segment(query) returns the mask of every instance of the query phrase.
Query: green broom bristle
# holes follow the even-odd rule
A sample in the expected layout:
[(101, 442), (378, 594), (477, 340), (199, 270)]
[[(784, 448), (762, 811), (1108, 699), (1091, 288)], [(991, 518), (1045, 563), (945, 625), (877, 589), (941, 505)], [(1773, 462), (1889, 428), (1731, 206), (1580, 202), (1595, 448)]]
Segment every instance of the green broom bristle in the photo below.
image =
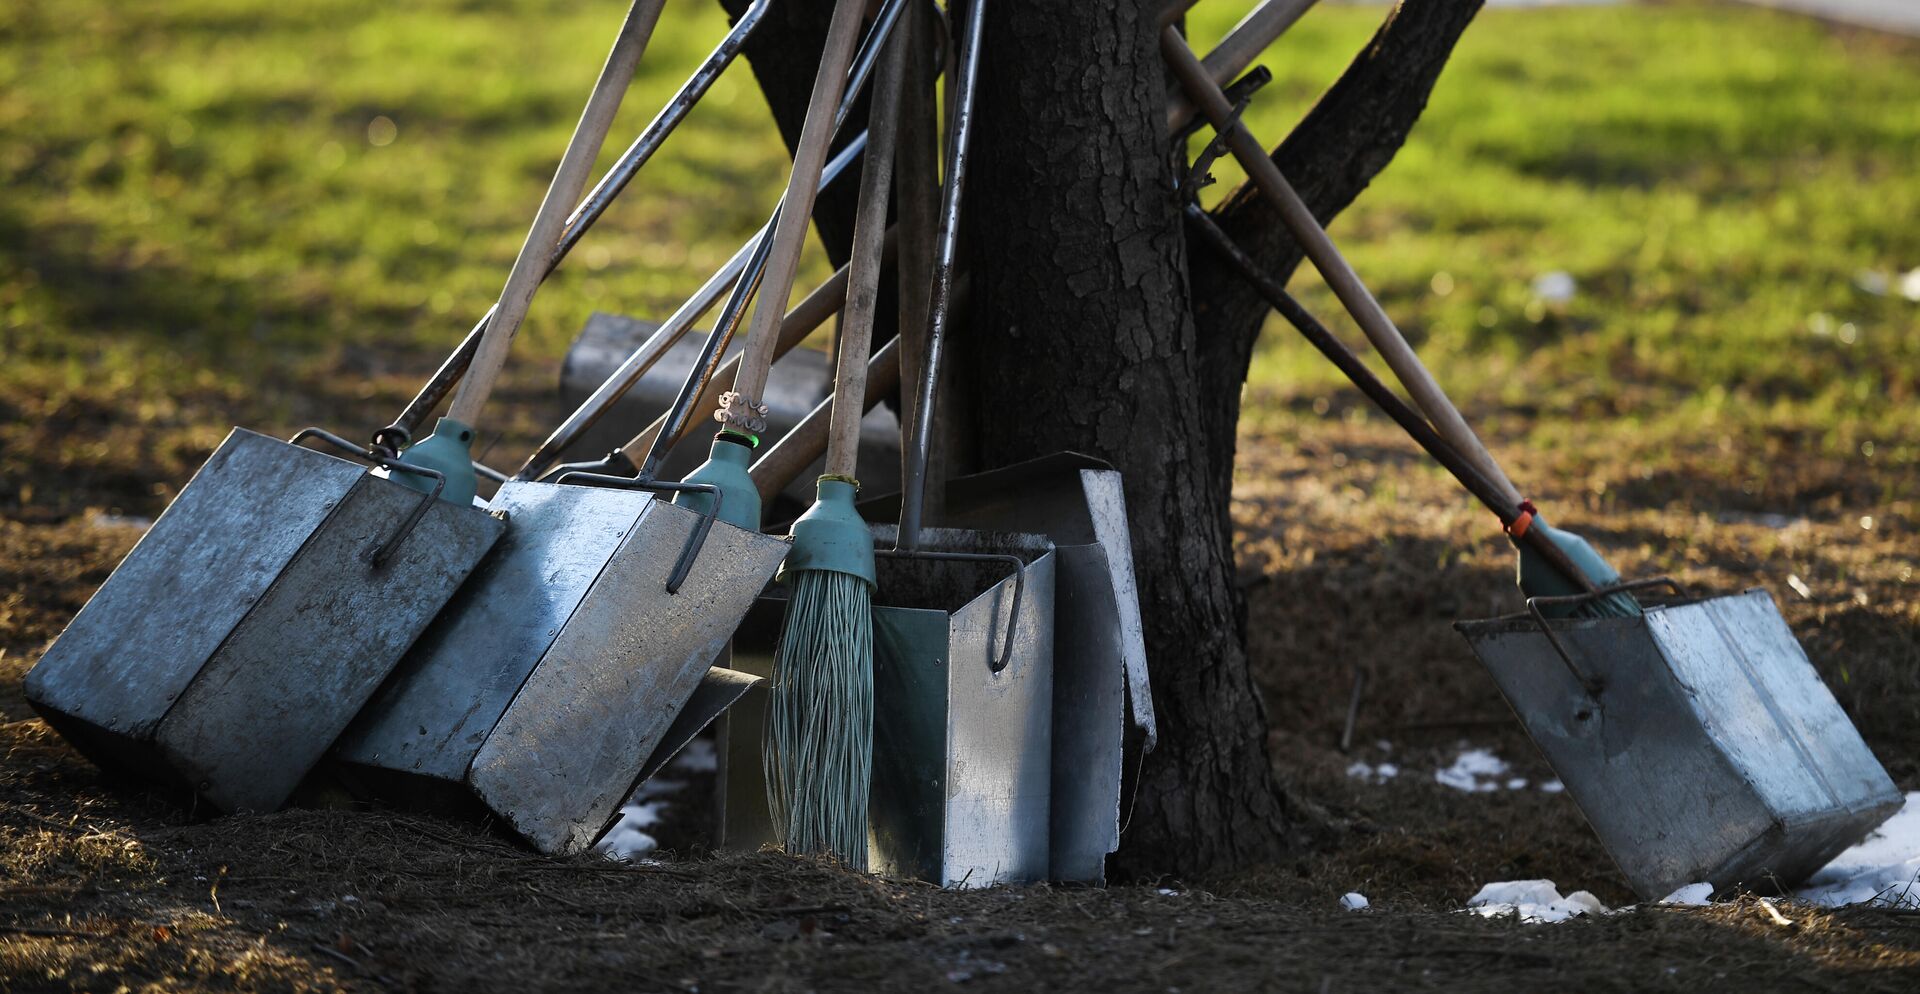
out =
[(835, 570), (806, 569), (789, 574), (792, 592), (771, 678), (764, 765), (773, 827), (789, 853), (829, 853), (855, 869), (866, 870), (868, 797), (871, 772), (873, 709), (872, 587), (865, 579)]

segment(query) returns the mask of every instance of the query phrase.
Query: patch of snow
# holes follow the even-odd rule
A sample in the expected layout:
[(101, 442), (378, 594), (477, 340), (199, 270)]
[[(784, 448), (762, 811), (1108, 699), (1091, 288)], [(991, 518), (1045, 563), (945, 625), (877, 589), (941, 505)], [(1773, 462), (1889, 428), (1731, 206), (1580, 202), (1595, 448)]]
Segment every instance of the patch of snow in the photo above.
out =
[(1710, 882), (1697, 882), (1680, 887), (1659, 901), (1658, 904), (1689, 906), (1702, 906), (1710, 904), (1715, 888)]
[(662, 819), (666, 803), (658, 801), (639, 802), (622, 806), (620, 820), (593, 846), (593, 851), (607, 858), (619, 860), (634, 860), (652, 853), (658, 846), (657, 838), (643, 830), (658, 824)]
[(687, 744), (683, 750), (669, 763), (669, 768), (691, 772), (717, 772), (717, 752), (712, 740), (704, 738), (697, 738)]
[[(647, 832), (666, 815), (666, 796), (687, 790), (687, 781), (670, 777), (654, 777), (640, 785), (620, 809), (620, 817), (593, 846), (593, 851), (610, 860), (638, 860), (660, 847), (660, 841)], [(696, 738), (666, 767), (696, 769), (699, 762), (716, 762), (711, 743)], [(707, 746), (707, 758), (702, 759), (696, 746)]]
[(1509, 772), (1509, 765), (1488, 749), (1474, 748), (1462, 751), (1450, 767), (1435, 771), (1435, 780), (1442, 785), (1466, 792), (1489, 792), (1499, 790), (1502, 786), (1500, 779)]
[(1364, 761), (1357, 760), (1347, 768), (1347, 777), (1366, 780), (1375, 783), (1383, 783), (1397, 776), (1400, 771), (1398, 765), (1390, 762), (1383, 762), (1377, 765), (1368, 764)]
[(1558, 779), (1541, 782), (1539, 789), (1543, 792), (1550, 793), (1559, 793), (1565, 791), (1565, 786), (1563, 782)]
[(1559, 922), (1581, 915), (1608, 915), (1612, 911), (1589, 892), (1579, 890), (1563, 897), (1551, 880), (1527, 880), (1488, 883), (1467, 903), (1467, 911), (1487, 918), (1515, 916), (1521, 921), (1538, 923)]
[(1793, 897), (1829, 908), (1862, 903), (1895, 908), (1920, 909), (1920, 791), (1906, 793), (1904, 807), (1863, 841), (1845, 851), (1811, 877)]
[(1340, 905), (1344, 910), (1353, 911), (1367, 910), (1370, 906), (1370, 902), (1365, 896), (1357, 892), (1350, 892), (1340, 897)]
[(99, 511), (93, 511), (87, 517), (87, 526), (98, 529), (131, 529), (144, 532), (153, 524), (152, 519), (140, 516), (123, 515)]

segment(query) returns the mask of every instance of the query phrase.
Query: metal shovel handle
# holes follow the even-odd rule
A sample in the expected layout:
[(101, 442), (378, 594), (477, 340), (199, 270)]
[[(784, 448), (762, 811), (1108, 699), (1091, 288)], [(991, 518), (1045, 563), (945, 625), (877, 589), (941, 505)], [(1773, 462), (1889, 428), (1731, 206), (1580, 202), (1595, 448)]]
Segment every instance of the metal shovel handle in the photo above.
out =
[(1543, 612), (1542, 606), (1562, 606), (1588, 603), (1604, 597), (1658, 587), (1668, 587), (1679, 598), (1688, 599), (1690, 595), (1687, 588), (1671, 577), (1663, 576), (1615, 584), (1570, 595), (1548, 595), (1529, 597), (1525, 603), (1527, 612), (1549, 641), (1567, 670), (1582, 687), (1590, 698), (1597, 698), (1605, 689), (1604, 681), (1585, 672), (1574, 660), (1570, 652)]
[(694, 492), (708, 494), (713, 498), (705, 510), (699, 513), (700, 519), (684, 544), (681, 553), (669, 575), (664, 588), (668, 594), (676, 594), (685, 581), (718, 516), (724, 495), (717, 486), (710, 484), (667, 482), (640, 478), (575, 471), (559, 474), (554, 483), (561, 484), (593, 486), (615, 489), (657, 492)]
[(928, 461), (930, 456), (934, 402), (944, 350), (944, 339), (951, 315), (963, 190), (968, 160), (969, 140), (975, 118), (975, 96), (980, 58), (980, 37), (987, 0), (973, 0), (968, 9), (968, 24), (958, 47), (945, 185), (942, 196), (920, 381), (916, 386), (911, 443), (907, 450), (896, 549), (911, 550), (919, 545), (925, 503)]
[(432, 487), (416, 500), (410, 512), (382, 542), (364, 555), (365, 560), (376, 569), (383, 566), (439, 498), (445, 483), (445, 475), (437, 470), (404, 462), (389, 456), (375, 447), (363, 447), (340, 436), (316, 427), (309, 427), (295, 434), (288, 443), (297, 446), (309, 438), (316, 438), (357, 458), (370, 462), (394, 472), (408, 473), (433, 479)]

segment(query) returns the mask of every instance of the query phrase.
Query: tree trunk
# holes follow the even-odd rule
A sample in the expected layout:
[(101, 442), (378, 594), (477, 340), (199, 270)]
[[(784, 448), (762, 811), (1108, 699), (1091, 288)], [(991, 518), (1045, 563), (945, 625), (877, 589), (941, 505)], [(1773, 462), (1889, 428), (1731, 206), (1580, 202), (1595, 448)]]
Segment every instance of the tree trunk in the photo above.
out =
[[(1107, 459), (1124, 473), (1160, 739), (1142, 777), (1138, 802), (1114, 870), (1122, 876), (1211, 875), (1280, 859), (1302, 843), (1311, 821), (1274, 778), (1266, 751), (1267, 719), (1244, 650), (1244, 607), (1236, 587), (1229, 503), (1240, 389), (1265, 307), (1205, 252), (1192, 258), (1172, 189), (1177, 178), (1163, 122), (1169, 83), (1157, 50), (1157, 0), (992, 0), (986, 20), (973, 167), (966, 196), (963, 262), (972, 276), (971, 304), (949, 344), (966, 383), (978, 465), (992, 467), (1068, 448)], [(1275, 156), (1317, 214), (1326, 220), (1352, 200), (1404, 140), (1451, 49), (1481, 0), (1407, 0)], [(803, 101), (817, 41), (804, 26), (824, 22), (827, 0), (788, 0), (796, 35), (748, 53), (786, 135), (798, 132), (793, 101)], [(1243, 190), (1219, 211), (1226, 229), (1283, 278), (1300, 254), (1264, 205)], [(843, 234), (823, 208), (815, 212), (831, 252)]]

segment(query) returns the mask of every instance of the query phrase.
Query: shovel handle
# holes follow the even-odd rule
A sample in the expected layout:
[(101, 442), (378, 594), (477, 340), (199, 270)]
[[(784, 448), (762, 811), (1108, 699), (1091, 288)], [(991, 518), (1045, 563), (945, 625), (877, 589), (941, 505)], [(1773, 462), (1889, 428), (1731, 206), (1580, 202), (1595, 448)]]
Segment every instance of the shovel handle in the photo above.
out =
[[(1257, 265), (1196, 203), (1185, 206), (1186, 219), (1238, 273), (1254, 289), (1383, 412), (1387, 414), (1510, 530), (1520, 516), (1518, 503), (1507, 503), (1499, 488), (1466, 459), (1403, 399), (1379, 379), (1350, 348), (1340, 341), (1277, 282)], [(1527, 529), (1518, 540), (1540, 555), (1554, 569), (1588, 594), (1596, 589), (1590, 578), (1540, 529)]]
[[(749, 471), (763, 502), (769, 503), (804, 470), (829, 450), (829, 422), (838, 417), (837, 395), (830, 395), (821, 401), (793, 428), (755, 460)], [(865, 366), (862, 413), (872, 408), (901, 383), (900, 338), (890, 340), (871, 356)]]
[(1226, 139), (1234, 156), (1279, 214), (1310, 260), (1441, 435), (1499, 489), (1509, 504), (1519, 505), (1521, 495), (1415, 353), (1252, 133), (1234, 117), (1234, 109), (1179, 34), (1170, 26), (1162, 30), (1161, 45), (1164, 58), (1187, 93)]
[(957, 48), (950, 106), (951, 124), (928, 311), (923, 342), (924, 353), (913, 408), (915, 414), (910, 444), (903, 449), (903, 486), (896, 550), (912, 550), (918, 547), (925, 505), (935, 403), (943, 354), (944, 338), (952, 313), (962, 200), (969, 156), (986, 0), (972, 0), (968, 8), (968, 23)]
[[(841, 310), (846, 301), (850, 275), (849, 267), (842, 267), (786, 314), (779, 329), (774, 352), (775, 361), (784, 356)], [(669, 414), (663, 414), (655, 419), (616, 451), (637, 465), (650, 450), (668, 424)], [(694, 406), (716, 404), (723, 393), (723, 385), (735, 377), (743, 358), (737, 354), (718, 364), (714, 374), (705, 380)], [(676, 444), (692, 434), (700, 422), (690, 420), (681, 424), (679, 430), (667, 444)], [(883, 259), (891, 259), (893, 251), (893, 242), (890, 233), (883, 245)]]
[(755, 304), (733, 389), (724, 398), (715, 419), (748, 435), (758, 435), (765, 427), (763, 397), (782, 315), (793, 283), (812, 213), (818, 179), (824, 167), (833, 130), (835, 111), (845, 90), (866, 0), (836, 0), (801, 134), (795, 146), (794, 163), (782, 201), (779, 219), (773, 230), (763, 282)]
[[(1215, 85), (1223, 87), (1243, 73), (1258, 55), (1273, 43), (1315, 4), (1316, 0), (1266, 0), (1246, 15), (1200, 62)], [(1169, 97), (1167, 123), (1169, 132), (1177, 132), (1199, 112), (1194, 102), (1176, 89)]]
[(841, 339), (835, 368), (834, 395), (847, 401), (831, 409), (825, 470), (828, 476), (855, 477), (861, 418), (865, 411), (866, 380), (888, 231), (887, 216), (900, 128), (900, 112), (912, 32), (897, 32), (884, 49), (869, 112), (869, 147), (863, 168), (857, 206), (846, 302), (839, 327)]
[[(765, 16), (772, 0), (754, 0), (708, 57), (570, 214), (565, 230), (546, 265), (542, 281), (553, 272), (628, 185), (733, 61)], [(375, 443), (396, 451), (404, 446), (465, 373), (496, 310), (490, 308), (391, 425), (376, 433)]]
[(580, 198), (591, 169), (664, 5), (664, 0), (635, 0), (626, 18), (512, 268), (495, 309), (450, 408), (451, 419), (474, 425), (502, 369), (509, 349), (562, 235), (569, 212)]

